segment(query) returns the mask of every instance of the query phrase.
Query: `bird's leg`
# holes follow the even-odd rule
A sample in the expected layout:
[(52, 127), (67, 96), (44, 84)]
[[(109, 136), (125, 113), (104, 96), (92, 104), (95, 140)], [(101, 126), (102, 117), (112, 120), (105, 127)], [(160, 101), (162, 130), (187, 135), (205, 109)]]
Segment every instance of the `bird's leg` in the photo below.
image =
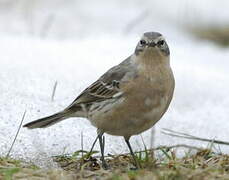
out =
[(104, 133), (103, 132), (99, 132), (98, 135), (99, 141), (101, 152), (101, 156), (102, 166), (104, 169), (108, 169), (108, 166), (105, 161), (104, 157), (104, 153), (105, 141), (105, 137), (103, 135)]
[(97, 141), (99, 137), (99, 133), (93, 143), (88, 155), (88, 159), (92, 154), (92, 152)]
[(129, 138), (125, 138), (125, 141), (130, 151), (132, 157), (134, 161), (136, 168), (137, 169), (141, 168), (140, 167), (140, 165), (136, 158), (131, 146), (129, 140)]

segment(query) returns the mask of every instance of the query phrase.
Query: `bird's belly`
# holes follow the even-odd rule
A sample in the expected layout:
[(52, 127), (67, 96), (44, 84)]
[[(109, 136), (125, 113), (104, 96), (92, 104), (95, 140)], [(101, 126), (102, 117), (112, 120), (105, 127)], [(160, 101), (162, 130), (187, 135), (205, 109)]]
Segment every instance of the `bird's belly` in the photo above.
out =
[(168, 100), (166, 97), (161, 98), (156, 100), (157, 102), (152, 103), (148, 97), (144, 97), (139, 101), (134, 102), (130, 102), (123, 98), (121, 98), (115, 101), (111, 100), (106, 102), (105, 101), (103, 105), (99, 104), (93, 108), (97, 109), (90, 112), (88, 118), (94, 126), (109, 134), (114, 135), (123, 136), (127, 137), (138, 134), (148, 129), (154, 125), (161, 117), (165, 111), (165, 105)]

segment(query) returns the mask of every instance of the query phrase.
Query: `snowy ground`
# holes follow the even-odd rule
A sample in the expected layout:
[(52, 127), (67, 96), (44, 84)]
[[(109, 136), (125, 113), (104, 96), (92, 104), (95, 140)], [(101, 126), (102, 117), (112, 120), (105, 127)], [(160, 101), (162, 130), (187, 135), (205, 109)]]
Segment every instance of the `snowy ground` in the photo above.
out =
[[(27, 34), (17, 35), (25, 26), (12, 24), (18, 28), (14, 28), (15, 32), (5, 30), (1, 24), (0, 43), (1, 52), (0, 57), (0, 97), (1, 101), (0, 112), (0, 155), (6, 155), (18, 127), (24, 111), (28, 111), (24, 123), (53, 113), (67, 106), (86, 87), (95, 80), (105, 71), (112, 66), (120, 62), (132, 53), (142, 31), (156, 30), (165, 33), (171, 52), (171, 62), (176, 79), (176, 86), (175, 95), (169, 110), (156, 127), (155, 145), (167, 145), (183, 143), (201, 145), (203, 144), (187, 140), (168, 137), (160, 133), (160, 128), (167, 128), (207, 138), (213, 138), (228, 141), (228, 131), (229, 98), (228, 94), (229, 88), (228, 62), (229, 49), (222, 49), (208, 42), (200, 42), (192, 38), (170, 23), (160, 23), (155, 26), (147, 26), (149, 19), (140, 27), (128, 34), (119, 30), (115, 33), (115, 28), (119, 29), (121, 25), (114, 27), (108, 23), (105, 33), (101, 33), (99, 28), (87, 37), (88, 29), (83, 35), (64, 39), (59, 33), (60, 29), (56, 30), (56, 35), (48, 38), (41, 38)], [(85, 119), (75, 118), (64, 121), (47, 129), (29, 130), (22, 128), (12, 152), (12, 156), (29, 159), (39, 164), (45, 163), (47, 166), (47, 157), (54, 155), (71, 152), (81, 148), (81, 137), (83, 133), (84, 149), (89, 149), (96, 135), (96, 129)], [(125, 143), (121, 137), (115, 137), (106, 135), (106, 152), (117, 153), (128, 151)], [(143, 146), (140, 136), (135, 136), (131, 141), (136, 151)], [(54, 82), (59, 81), (54, 102), (50, 101)], [(150, 130), (142, 134), (146, 144), (150, 145)], [(139, 2), (132, 6), (130, 17), (135, 14)], [(167, 15), (173, 18), (177, 16), (172, 10), (168, 10)], [(2, 13), (0, 19), (2, 20), (6, 17), (11, 18), (12, 14)], [(220, 146), (222, 151), (229, 152), (229, 147)], [(225, 12), (217, 18), (229, 17)], [(201, 14), (211, 14), (203, 10)], [(121, 11), (117, 4), (115, 9)], [(62, 39), (54, 38), (59, 35)], [(123, 25), (128, 18), (124, 19)], [(8, 25), (5, 18), (4, 23)], [(99, 31), (99, 35), (94, 35)], [(208, 15), (206, 19), (210, 19)]]

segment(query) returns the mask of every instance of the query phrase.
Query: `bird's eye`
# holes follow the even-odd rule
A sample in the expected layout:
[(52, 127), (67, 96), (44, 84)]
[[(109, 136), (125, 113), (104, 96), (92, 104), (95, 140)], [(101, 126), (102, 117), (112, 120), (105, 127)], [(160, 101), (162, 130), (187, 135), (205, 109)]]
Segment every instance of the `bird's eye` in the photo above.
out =
[(158, 41), (157, 45), (160, 46), (164, 46), (165, 42), (164, 40), (159, 40), (161, 41)]
[(144, 40), (140, 40), (140, 45), (144, 46), (145, 44), (146, 46), (146, 41)]

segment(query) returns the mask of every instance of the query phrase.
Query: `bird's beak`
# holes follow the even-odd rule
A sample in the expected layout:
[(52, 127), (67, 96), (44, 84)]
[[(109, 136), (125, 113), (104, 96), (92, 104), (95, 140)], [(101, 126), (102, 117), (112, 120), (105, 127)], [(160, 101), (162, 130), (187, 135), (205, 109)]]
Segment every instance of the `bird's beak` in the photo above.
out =
[(156, 43), (155, 42), (152, 42), (148, 43), (148, 46), (151, 47), (155, 47), (156, 45)]

